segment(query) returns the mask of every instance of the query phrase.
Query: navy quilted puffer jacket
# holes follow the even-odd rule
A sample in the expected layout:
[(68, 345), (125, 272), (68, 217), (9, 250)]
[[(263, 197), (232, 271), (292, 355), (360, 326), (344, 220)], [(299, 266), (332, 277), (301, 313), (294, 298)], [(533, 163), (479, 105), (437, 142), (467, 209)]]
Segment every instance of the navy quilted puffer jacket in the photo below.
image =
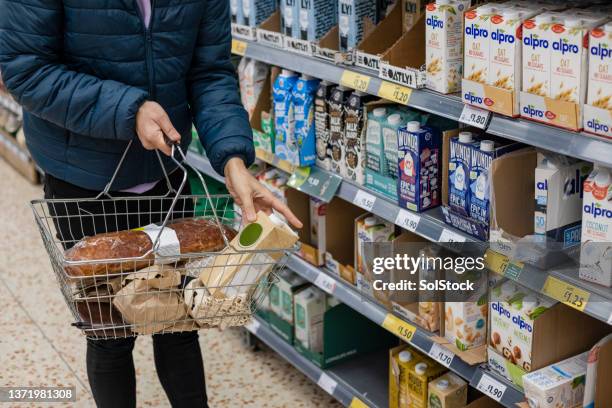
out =
[(192, 120), (214, 168), (222, 174), (225, 161), (238, 155), (249, 165), (255, 157), (248, 117), (240, 102), (235, 74), (230, 58), (231, 40), (228, 0), (152, 0), (152, 14), (149, 29), (143, 24), (136, 0), (0, 0), (0, 71), (7, 87), (24, 109), (24, 123), (27, 145), (34, 159), (44, 171), (58, 178), (88, 189), (101, 190), (109, 180), (128, 141), (137, 138), (112, 189), (117, 190), (160, 179), (163, 175), (154, 152), (144, 150), (135, 133), (135, 115), (144, 100), (155, 100), (163, 106), (182, 139), (183, 148), (190, 144)]

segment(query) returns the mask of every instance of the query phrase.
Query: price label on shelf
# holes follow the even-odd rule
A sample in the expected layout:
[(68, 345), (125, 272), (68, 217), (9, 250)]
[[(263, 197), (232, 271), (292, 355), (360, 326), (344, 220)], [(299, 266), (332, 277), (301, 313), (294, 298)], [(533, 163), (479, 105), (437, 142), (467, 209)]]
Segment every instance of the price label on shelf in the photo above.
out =
[(455, 356), (454, 353), (442, 346), (434, 342), (428, 354), (435, 360), (447, 367), (451, 367), (450, 366)]
[(317, 380), (317, 385), (328, 393), (328, 394), (333, 395), (333, 391), (334, 392), (337, 385), (337, 382), (330, 377), (330, 376), (325, 373), (322, 373), (318, 381)]
[(314, 282), (316, 286), (317, 286), (332, 296), (336, 286), (336, 281), (331, 277), (325, 273), (324, 272), (320, 272)]
[(411, 341), (413, 337), (416, 332), (416, 327), (406, 322), (392, 314), (388, 312), (381, 326), (407, 342)]
[(348, 70), (344, 70), (340, 80), (340, 84), (363, 92), (367, 91), (368, 86), (371, 78), (367, 75), (362, 74), (358, 73)]
[(353, 398), (349, 406), (349, 408), (369, 408), (368, 405), (363, 402), (357, 397), (353, 397)]
[(465, 242), (466, 238), (463, 236), (451, 230), (444, 228), (442, 231), (438, 240), (439, 242), (460, 243)]
[(499, 402), (500, 402), (507, 388), (508, 387), (497, 380), (486, 374), (482, 374), (482, 376), (476, 387), (481, 392)]
[(510, 261), (508, 257), (489, 249), (485, 254), (485, 266), (490, 270), (496, 273), (504, 276), (514, 280), (518, 279), (524, 267), (524, 264), (520, 262)]
[(463, 123), (467, 125), (479, 128), (485, 130), (488, 126), (491, 116), (491, 112), (486, 110), (481, 109), (470, 105), (465, 104), (459, 119), (459, 122)]
[(236, 55), (244, 56), (246, 53), (247, 48), (248, 44), (244, 41), (233, 39), (232, 38), (232, 43), (231, 52)]
[(561, 280), (553, 276), (548, 276), (544, 285), (543, 292), (547, 295), (569, 306), (581, 311), (584, 311), (587, 305), (590, 295), (590, 293), (582, 289)]
[(409, 231), (414, 232), (417, 228), (420, 220), (420, 216), (407, 210), (400, 209), (395, 220), (395, 224)]
[(250, 332), (256, 335), (260, 327), (260, 322), (254, 318), (252, 318), (250, 322), (245, 326)]
[(409, 102), (412, 91), (410, 88), (400, 85), (396, 84), (386, 81), (382, 81), (380, 88), (378, 92), (378, 96), (385, 99), (396, 102), (400, 104), (407, 105)]
[(368, 192), (362, 190), (358, 190), (352, 203), (368, 211), (372, 211), (373, 208), (376, 201), (376, 197)]

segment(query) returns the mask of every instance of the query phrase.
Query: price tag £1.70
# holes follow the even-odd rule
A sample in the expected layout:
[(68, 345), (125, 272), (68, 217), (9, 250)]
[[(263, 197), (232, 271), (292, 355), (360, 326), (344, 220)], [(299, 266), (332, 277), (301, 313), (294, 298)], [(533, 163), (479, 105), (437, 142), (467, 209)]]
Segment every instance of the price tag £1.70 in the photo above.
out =
[(434, 342), (428, 354), (434, 359), (439, 362), (446, 367), (450, 367), (455, 356), (455, 354), (449, 350), (442, 346)]
[(352, 203), (368, 211), (372, 211), (373, 208), (376, 201), (376, 197), (368, 192), (362, 190), (358, 190)]
[(476, 387), (481, 392), (499, 402), (500, 402), (507, 388), (508, 387), (497, 380), (486, 374), (482, 374), (482, 375)]
[(463, 108), (462, 112), (459, 119), (460, 122), (470, 126), (476, 127), (485, 130), (488, 126), (492, 112), (475, 107), (466, 104)]

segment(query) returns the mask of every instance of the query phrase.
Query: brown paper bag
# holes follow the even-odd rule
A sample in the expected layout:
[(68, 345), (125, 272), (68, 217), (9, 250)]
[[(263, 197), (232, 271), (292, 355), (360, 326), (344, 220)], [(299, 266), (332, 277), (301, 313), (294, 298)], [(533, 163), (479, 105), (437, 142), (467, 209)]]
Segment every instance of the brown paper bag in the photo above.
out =
[(114, 296), (113, 303), (121, 313), (125, 321), (134, 325), (132, 330), (139, 334), (149, 334), (158, 332), (175, 325), (177, 321), (187, 319), (186, 309), (178, 287), (181, 281), (181, 274), (175, 270), (156, 265), (144, 270), (128, 275), (123, 282), (123, 288)]

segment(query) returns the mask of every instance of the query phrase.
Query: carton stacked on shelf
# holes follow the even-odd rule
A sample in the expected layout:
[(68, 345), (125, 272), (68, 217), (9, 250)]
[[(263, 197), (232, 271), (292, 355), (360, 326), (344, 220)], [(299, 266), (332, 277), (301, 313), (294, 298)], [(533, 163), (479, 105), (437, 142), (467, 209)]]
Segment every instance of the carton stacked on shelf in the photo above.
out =
[(583, 126), (585, 131), (607, 137), (612, 138), (612, 22), (605, 25), (592, 29), (589, 34), (589, 47), (588, 84), (587, 99), (584, 109), (584, 121)]
[(277, 0), (230, 0), (230, 11), (232, 27), (232, 35), (241, 38), (249, 40), (255, 40), (256, 36), (256, 32), (255, 28), (274, 13), (277, 8)]

